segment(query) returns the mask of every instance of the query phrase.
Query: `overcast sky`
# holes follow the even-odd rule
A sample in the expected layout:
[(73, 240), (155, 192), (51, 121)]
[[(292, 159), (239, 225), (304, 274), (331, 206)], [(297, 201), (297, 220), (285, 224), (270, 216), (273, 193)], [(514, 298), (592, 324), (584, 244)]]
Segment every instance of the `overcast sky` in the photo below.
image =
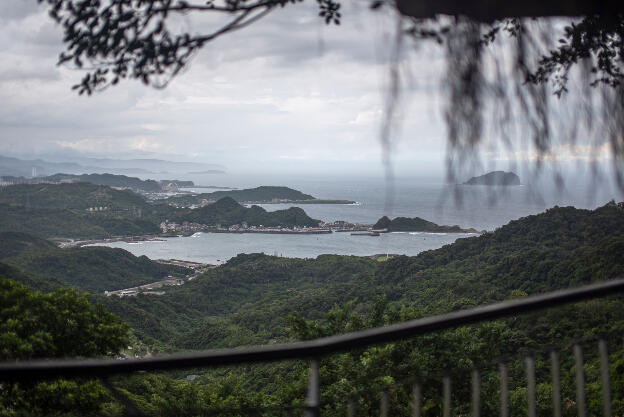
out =
[[(280, 9), (250, 27), (209, 44), (194, 58), (187, 70), (161, 91), (131, 80), (92, 96), (78, 96), (71, 88), (83, 74), (78, 70), (56, 66), (58, 54), (63, 50), (61, 29), (47, 16), (45, 7), (37, 6), (35, 0), (0, 2), (0, 154), (21, 157), (48, 157), (75, 154), (121, 158), (146, 157), (219, 163), (227, 166), (229, 171), (250, 172), (262, 170), (382, 171), (379, 134), (388, 77), (388, 54), (392, 44), (394, 25), (391, 15), (369, 12), (366, 3), (351, 2), (344, 5), (342, 26), (326, 26), (318, 16), (316, 2), (306, 2)], [(402, 135), (410, 140), (398, 141), (399, 135), (394, 135), (396, 168), (442, 171), (444, 148), (444, 131), (431, 85), (415, 88), (416, 101), (403, 107)], [(203, 23), (191, 19), (185, 22), (193, 31), (200, 31)], [(423, 72), (434, 70), (435, 62), (430, 62)]]
[[(33, 0), (0, 1), (0, 154), (25, 158), (40, 157), (59, 160), (72, 156), (126, 158), (157, 158), (222, 164), (232, 173), (281, 172), (362, 173), (376, 175), (382, 172), (382, 150), (379, 139), (390, 69), (388, 56), (392, 48), (396, 18), (392, 14), (369, 11), (367, 0), (343, 2), (342, 25), (327, 26), (319, 17), (316, 1), (307, 1), (278, 9), (262, 20), (236, 33), (228, 34), (204, 47), (187, 68), (165, 89), (153, 89), (133, 80), (125, 80), (118, 86), (90, 96), (80, 96), (70, 88), (84, 75), (80, 70), (55, 65), (62, 49), (62, 30), (47, 15), (46, 8)], [(394, 168), (399, 173), (444, 177), (445, 131), (438, 92), (444, 69), (442, 51), (414, 53), (408, 47), (403, 66), (411, 76), (409, 86), (402, 89), (405, 99), (400, 107), (400, 129), (392, 135)], [(190, 16), (180, 23), (194, 33), (205, 32), (211, 22)], [(494, 154), (485, 157), (486, 169), (509, 168), (509, 162)], [(569, 147), (556, 150), (559, 155), (570, 154)], [(515, 154), (520, 159), (531, 159), (531, 155)]]

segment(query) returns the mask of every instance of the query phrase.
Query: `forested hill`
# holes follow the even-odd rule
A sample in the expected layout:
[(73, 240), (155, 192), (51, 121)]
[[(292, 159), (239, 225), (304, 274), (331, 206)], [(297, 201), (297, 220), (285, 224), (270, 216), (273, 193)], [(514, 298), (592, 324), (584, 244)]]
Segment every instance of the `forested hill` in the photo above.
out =
[(385, 229), (390, 232), (394, 231), (411, 232), (453, 233), (479, 233), (476, 229), (472, 228), (468, 229), (463, 229), (457, 225), (449, 226), (437, 224), (418, 217), (413, 218), (399, 217), (391, 220), (386, 216), (384, 216), (378, 220), (373, 227), (373, 229), (378, 230)]
[(147, 204), (145, 199), (139, 195), (129, 190), (117, 190), (106, 186), (87, 183), (69, 183), (65, 184), (23, 184), (4, 187), (0, 193), (0, 204), (5, 204), (11, 206), (20, 206), (29, 209), (64, 209), (85, 210), (92, 207), (106, 207), (110, 210), (126, 210), (134, 208), (144, 208)]
[(311, 218), (301, 208), (293, 207), (283, 210), (279, 210), (268, 212), (264, 209), (258, 206), (247, 207), (243, 206), (230, 197), (224, 197), (214, 203), (197, 209), (177, 210), (174, 218), (180, 221), (188, 221), (211, 225), (229, 226), (235, 224), (246, 222), (251, 226), (281, 226), (285, 227), (302, 226), (314, 227), (318, 225), (319, 221)]
[[(312, 260), (280, 258), (260, 254), (240, 255), (179, 287), (170, 288), (163, 296), (143, 295), (122, 298), (97, 295), (92, 297), (132, 326), (132, 338), (141, 346), (148, 345), (151, 351), (198, 349), (308, 339), (363, 329), (561, 288), (612, 278), (624, 274), (624, 205), (609, 204), (593, 211), (556, 207), (544, 213), (519, 219), (493, 232), (459, 240), (453, 244), (412, 257), (401, 256), (382, 262), (368, 258), (324, 255)], [(492, 360), (506, 357), (513, 383), (509, 389), (511, 415), (526, 415), (526, 386), (522, 379), (526, 368), (516, 353), (527, 351), (536, 353), (539, 415), (550, 415), (549, 361), (538, 353), (544, 346), (564, 346), (566, 342), (599, 335), (617, 342), (609, 344), (615, 416), (624, 414), (624, 351), (620, 344), (624, 321), (623, 296), (611, 296), (606, 298), (417, 337), (410, 340), (324, 357), (320, 360), (324, 416), (335, 417), (345, 416), (345, 396), (355, 393), (361, 413), (379, 409), (379, 397), (368, 393), (387, 389), (395, 404), (406, 404), (411, 386), (394, 384), (420, 375), (428, 382), (422, 385), (424, 416), (441, 415), (440, 377), (444, 371), (453, 370), (453, 406), (458, 415), (470, 414), (470, 366), (480, 366), (483, 415), (495, 415), (498, 407), (498, 367)], [(185, 380), (186, 372), (141, 374), (114, 381), (146, 415), (208, 415), (218, 409), (298, 404), (304, 396), (308, 371), (305, 361), (291, 361), (275, 364), (214, 370), (193, 370), (201, 375), (193, 381)], [(600, 366), (593, 341), (591, 349), (584, 350), (589, 415), (600, 415)], [(560, 351), (563, 398), (574, 398), (574, 359), (569, 348)], [(40, 279), (0, 263), (0, 276), (40, 285)], [(46, 250), (47, 244), (25, 236), (16, 246), (26, 251)], [(87, 263), (74, 252), (63, 251), (79, 263)], [(6, 247), (1, 252), (15, 257), (13, 249)], [(21, 318), (12, 307), (2, 311)], [(6, 289), (16, 285), (0, 280)], [(576, 414), (573, 403), (566, 411)]]
[(308, 202), (316, 201), (315, 197), (287, 187), (281, 186), (261, 186), (256, 188), (237, 190), (224, 190), (207, 193), (173, 196), (166, 199), (158, 200), (157, 203), (170, 204), (186, 207), (193, 205), (199, 205), (203, 200), (216, 201), (225, 197), (229, 197), (240, 203), (260, 203), (283, 202), (297, 202), (301, 201)]
[(536, 293), (586, 284), (590, 282), (608, 279), (624, 274), (624, 221), (624, 205), (611, 203), (595, 210), (584, 210), (571, 207), (555, 207), (541, 214), (515, 220), (493, 232), (470, 238), (458, 239), (455, 243), (436, 250), (424, 252), (415, 257), (397, 257), (379, 265), (377, 275), (389, 285), (389, 294), (396, 299), (410, 300), (414, 304), (432, 311), (450, 306), (465, 307), (509, 298), (513, 292)]
[(67, 287), (67, 285), (53, 278), (42, 277), (28, 273), (23, 270), (0, 261), (0, 280), (5, 279), (10, 279), (14, 281), (19, 282), (31, 288), (31, 289), (43, 292), (48, 292)]
[(309, 318), (319, 318), (334, 305), (342, 305), (356, 298), (359, 311), (367, 311), (376, 296), (387, 296), (391, 303), (408, 306), (423, 315), (470, 307), (518, 296), (574, 286), (615, 277), (624, 273), (624, 211), (621, 206), (611, 204), (593, 211), (570, 208), (554, 208), (544, 213), (519, 219), (491, 233), (458, 240), (453, 244), (412, 257), (402, 256), (381, 262), (365, 258), (325, 255), (313, 260), (279, 258), (262, 255), (241, 255), (185, 285), (157, 298), (140, 296), (132, 299), (106, 299), (107, 307), (124, 318), (147, 340), (155, 340), (179, 348), (202, 348), (264, 342), (287, 337), (284, 320), (288, 314), (296, 311)]
[(100, 174), (83, 174), (79, 175), (58, 173), (56, 174), (40, 178), (45, 181), (58, 182), (65, 180), (70, 180), (75, 183), (82, 182), (113, 187), (128, 188), (135, 191), (146, 192), (157, 192), (162, 191), (161, 183), (153, 180), (141, 180), (140, 178), (106, 173)]
[(275, 200), (295, 201), (300, 200), (313, 200), (315, 197), (287, 187), (281, 186), (262, 186), (250, 189), (224, 191), (217, 191), (203, 195), (207, 197), (216, 200), (225, 197), (230, 197), (239, 202), (268, 202)]
[[(49, 241), (28, 234), (12, 232), (0, 232), (0, 262), (20, 269), (31, 275), (25, 275), (18, 280), (37, 289), (44, 290), (56, 287), (58, 283), (84, 291), (97, 292), (127, 288), (161, 280), (169, 275), (184, 276), (191, 271), (182, 267), (161, 264), (143, 256), (137, 257), (124, 250), (104, 247), (89, 247), (66, 249), (61, 249)], [(45, 285), (41, 284), (43, 279), (51, 281)]]
[(257, 206), (246, 208), (229, 197), (224, 197), (215, 203), (195, 210), (185, 209), (177, 209), (166, 204), (150, 204), (146, 199), (130, 190), (117, 190), (110, 187), (85, 183), (70, 183), (66, 184), (26, 184), (4, 187), (0, 193), (0, 231), (9, 231), (22, 232), (44, 237), (56, 237), (86, 239), (94, 239), (121, 236), (134, 236), (160, 233), (159, 223), (167, 219), (181, 222), (188, 221), (211, 225), (220, 224), (224, 226), (246, 222), (250, 225), (279, 226), (291, 227), (296, 226), (316, 226), (318, 221), (310, 218), (302, 209), (293, 207), (288, 209), (269, 212)]
[(156, 223), (150, 219), (140, 218), (131, 214), (111, 211), (93, 212), (93, 213), (82, 210), (58, 209), (29, 209), (23, 206), (11, 206), (0, 203), (0, 231), (12, 231), (23, 232), (43, 237), (61, 237), (66, 238), (89, 239), (107, 238), (115, 236), (131, 236), (160, 233), (160, 229)]

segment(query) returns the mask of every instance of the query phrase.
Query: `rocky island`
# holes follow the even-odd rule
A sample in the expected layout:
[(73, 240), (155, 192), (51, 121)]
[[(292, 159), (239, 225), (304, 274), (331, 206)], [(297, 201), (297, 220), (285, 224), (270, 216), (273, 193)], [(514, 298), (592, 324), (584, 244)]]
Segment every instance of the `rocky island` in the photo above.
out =
[(437, 224), (418, 217), (413, 218), (399, 217), (391, 220), (386, 216), (384, 216), (378, 220), (373, 227), (373, 230), (377, 231), (400, 232), (419, 232), (442, 233), (481, 233), (474, 228), (464, 229), (457, 225), (450, 226)]
[(467, 185), (476, 185), (499, 186), (514, 186), (521, 185), (520, 179), (516, 174), (512, 172), (497, 171), (493, 171), (483, 175), (471, 178), (467, 181), (462, 184)]

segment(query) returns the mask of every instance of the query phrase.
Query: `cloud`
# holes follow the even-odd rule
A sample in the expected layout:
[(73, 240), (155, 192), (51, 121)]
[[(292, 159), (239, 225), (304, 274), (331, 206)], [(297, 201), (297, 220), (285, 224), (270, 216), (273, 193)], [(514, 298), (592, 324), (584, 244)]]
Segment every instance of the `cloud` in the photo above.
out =
[[(18, 7), (3, 15), (5, 24), (0, 29), (0, 146), (0, 153), (25, 155), (72, 154), (131, 157), (149, 155), (164, 158), (173, 155), (244, 168), (279, 166), (285, 169), (324, 167), (337, 167), (355, 164), (365, 169), (380, 165), (379, 123), (382, 118), (388, 79), (387, 59), (394, 22), (388, 15), (371, 13), (357, 2), (344, 3), (342, 26), (326, 26), (319, 17), (316, 2), (302, 2), (281, 8), (255, 24), (210, 43), (194, 58), (189, 67), (164, 90), (147, 88), (137, 81), (123, 81), (120, 85), (89, 97), (79, 96), (70, 88), (84, 75), (81, 71), (55, 65), (62, 48), (62, 30), (52, 22), (42, 7)], [(427, 138), (423, 146), (405, 139), (396, 144), (403, 160), (441, 151), (443, 130), (429, 116), (422, 101), (432, 99), (422, 88), (423, 82), (413, 89), (418, 105), (406, 105), (403, 137)], [(187, 17), (176, 24), (196, 32), (215, 23), (213, 18)], [(435, 72), (438, 61), (431, 60), (426, 72)], [(426, 78), (421, 70), (414, 79)]]
[(16, 20), (20, 21), (29, 16), (38, 13), (40, 9), (38, 6), (36, 1), (4, 1), (0, 3), (0, 20), (5, 22), (9, 21)]

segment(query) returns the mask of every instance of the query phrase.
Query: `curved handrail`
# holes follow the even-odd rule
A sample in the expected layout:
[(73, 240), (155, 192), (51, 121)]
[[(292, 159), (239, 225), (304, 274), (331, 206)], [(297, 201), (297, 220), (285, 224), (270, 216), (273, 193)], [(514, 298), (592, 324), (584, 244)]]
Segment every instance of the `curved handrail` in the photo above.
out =
[(264, 362), (292, 359), (309, 359), (372, 345), (396, 341), (432, 332), (459, 326), (472, 324), (588, 299), (607, 296), (624, 291), (624, 278), (620, 278), (572, 289), (561, 290), (454, 312), (417, 319), (401, 323), (307, 341), (226, 349), (218, 349), (186, 354), (170, 355), (152, 358), (120, 360), (110, 359), (62, 360), (46, 360), (0, 363), (0, 380), (5, 381), (25, 380), (34, 378), (75, 377), (79, 376), (100, 377), (142, 371), (151, 371)]

